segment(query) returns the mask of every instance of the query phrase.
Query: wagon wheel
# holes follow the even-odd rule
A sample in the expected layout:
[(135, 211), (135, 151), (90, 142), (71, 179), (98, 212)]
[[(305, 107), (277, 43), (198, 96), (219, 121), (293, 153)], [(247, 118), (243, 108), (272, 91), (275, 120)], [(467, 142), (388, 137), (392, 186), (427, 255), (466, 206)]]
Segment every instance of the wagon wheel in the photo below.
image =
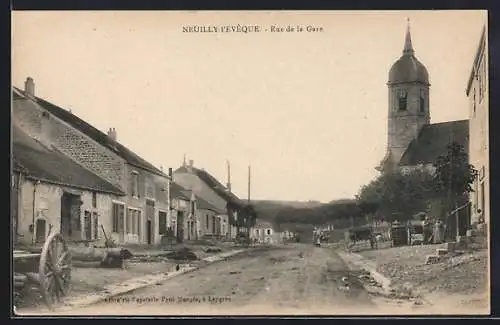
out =
[(59, 233), (54, 233), (49, 236), (45, 242), (40, 256), (39, 273), (40, 288), (43, 297), (48, 307), (52, 308), (54, 302), (60, 302), (62, 297), (66, 296), (68, 292), (71, 279), (71, 255), (65, 242), (63, 236)]

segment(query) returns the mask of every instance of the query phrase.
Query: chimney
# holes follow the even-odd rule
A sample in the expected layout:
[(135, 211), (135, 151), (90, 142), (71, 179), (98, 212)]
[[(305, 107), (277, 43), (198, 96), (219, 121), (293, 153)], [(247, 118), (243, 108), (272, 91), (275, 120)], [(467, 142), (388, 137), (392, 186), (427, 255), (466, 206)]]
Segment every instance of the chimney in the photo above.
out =
[(111, 140), (116, 141), (117, 138), (116, 133), (116, 132), (115, 128), (110, 128), (108, 131), (108, 136)]
[(25, 82), (25, 95), (29, 96), (30, 97), (34, 97), (35, 95), (35, 86), (34, 81), (31, 77), (27, 77), (27, 78)]

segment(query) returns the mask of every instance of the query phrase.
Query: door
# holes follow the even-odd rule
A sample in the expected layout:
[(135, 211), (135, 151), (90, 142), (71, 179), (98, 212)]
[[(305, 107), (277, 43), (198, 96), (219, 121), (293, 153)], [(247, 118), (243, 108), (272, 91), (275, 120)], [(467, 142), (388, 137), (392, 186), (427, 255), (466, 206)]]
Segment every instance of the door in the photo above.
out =
[(80, 196), (65, 192), (61, 197), (61, 233), (65, 238), (69, 240), (73, 239), (80, 240), (82, 239), (81, 234), (81, 224), (80, 209), (82, 202)]
[(154, 231), (155, 210), (155, 202), (152, 200), (146, 200), (146, 217), (147, 223), (146, 225), (147, 229), (146, 228), (147, 234), (147, 240), (148, 244), (152, 244), (154, 241)]
[(146, 224), (146, 228), (147, 244), (152, 244), (153, 240), (152, 242), (152, 224), (151, 220), (147, 220)]
[(37, 219), (36, 224), (36, 239), (37, 243), (41, 243), (45, 242), (46, 236), (46, 223), (45, 219)]
[(92, 225), (91, 214), (89, 211), (85, 211), (84, 218), (84, 227), (85, 239), (89, 241), (93, 240), (92, 239)]
[(184, 213), (183, 211), (179, 211), (177, 215), (177, 238), (178, 242), (183, 242), (184, 236)]

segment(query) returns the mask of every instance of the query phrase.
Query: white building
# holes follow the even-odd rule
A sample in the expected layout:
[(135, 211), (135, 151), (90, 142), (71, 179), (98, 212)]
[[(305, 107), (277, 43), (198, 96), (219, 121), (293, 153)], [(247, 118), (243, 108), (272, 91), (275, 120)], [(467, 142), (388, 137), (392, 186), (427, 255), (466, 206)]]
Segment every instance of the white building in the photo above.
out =
[(469, 99), (470, 104), (469, 117), (469, 162), (478, 170), (479, 174), (474, 184), (474, 191), (471, 196), (472, 205), (471, 214), (471, 221), (473, 224), (482, 223), (488, 224), (490, 216), (489, 174), (489, 122), (488, 118), (489, 114), (488, 59), (486, 28), (483, 28), (466, 89), (466, 93)]

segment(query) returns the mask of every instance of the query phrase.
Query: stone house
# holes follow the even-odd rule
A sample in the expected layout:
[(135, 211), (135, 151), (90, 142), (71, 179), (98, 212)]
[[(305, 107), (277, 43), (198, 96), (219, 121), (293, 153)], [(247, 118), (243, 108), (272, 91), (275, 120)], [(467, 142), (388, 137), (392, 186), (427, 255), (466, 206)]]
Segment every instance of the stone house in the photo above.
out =
[(219, 239), (228, 235), (228, 224), (220, 216), (225, 212), (219, 210), (202, 198), (197, 196), (191, 191), (186, 189), (174, 182), (171, 182), (171, 189), (170, 189), (172, 205), (172, 228), (177, 237), (178, 241), (202, 239), (203, 238), (212, 238)]
[[(154, 166), (118, 142), (115, 129), (111, 128), (107, 135), (65, 109), (57, 106), (35, 95), (35, 85), (32, 79), (28, 78), (25, 83), (25, 90), (13, 88), (12, 122), (33, 138), (50, 148), (54, 148), (86, 169), (120, 189), (125, 195), (112, 201), (110, 205), (110, 212), (101, 219), (102, 224), (108, 236), (121, 243), (155, 244), (160, 242), (160, 228), (164, 228), (170, 223), (169, 217), (169, 187), (170, 177)], [(103, 236), (102, 232), (97, 236)]]
[(94, 241), (99, 239), (99, 226), (106, 223), (111, 212), (112, 201), (126, 195), (120, 189), (89, 171), (55, 149), (47, 147), (13, 125), (12, 136), (12, 157), (13, 173), (11, 199), (14, 244), (32, 244), (43, 243), (50, 232), (60, 232), (66, 240), (75, 242), (84, 241)]
[[(252, 229), (250, 233), (250, 239), (256, 243), (267, 244), (272, 244), (277, 242), (277, 240), (273, 226), (270, 222), (260, 221), (257, 220), (256, 224)], [(279, 232), (277, 236), (280, 236)]]
[(225, 211), (221, 211), (209, 203), (201, 197), (197, 197), (196, 201), (197, 203), (197, 219), (200, 225), (199, 234), (200, 238), (209, 239), (225, 239), (229, 237), (229, 225), (227, 219), (228, 218), (224, 218)]
[(471, 196), (472, 210), (471, 222), (475, 224), (488, 224), (490, 219), (490, 184), (489, 175), (490, 171), (489, 160), (489, 87), (487, 37), (487, 29), (483, 27), (470, 75), (467, 83), (466, 94), (468, 96), (470, 105), (469, 114), (469, 131), (470, 135), (469, 144), (469, 162), (478, 170), (479, 174), (473, 186), (474, 191)]
[(185, 189), (180, 186), (174, 182), (171, 182), (170, 184), (171, 220), (171, 226), (172, 230), (176, 237), (178, 242), (182, 242), (185, 238), (184, 229), (187, 229), (188, 215), (189, 217), (192, 206), (191, 201), (191, 195), (187, 194)]
[[(245, 207), (244, 202), (237, 197), (230, 189), (230, 184), (226, 187), (223, 185), (205, 170), (194, 167), (192, 159), (188, 165), (185, 161), (183, 165), (173, 172), (173, 181), (195, 194), (197, 198), (201, 198), (217, 210), (217, 215), (216, 222), (220, 223), (221, 232), (225, 233), (228, 238), (236, 238), (236, 227), (230, 226), (227, 209), (228, 203), (236, 207), (236, 211), (233, 211), (235, 217), (237, 217), (237, 209)], [(219, 229), (218, 225), (215, 229)]]

